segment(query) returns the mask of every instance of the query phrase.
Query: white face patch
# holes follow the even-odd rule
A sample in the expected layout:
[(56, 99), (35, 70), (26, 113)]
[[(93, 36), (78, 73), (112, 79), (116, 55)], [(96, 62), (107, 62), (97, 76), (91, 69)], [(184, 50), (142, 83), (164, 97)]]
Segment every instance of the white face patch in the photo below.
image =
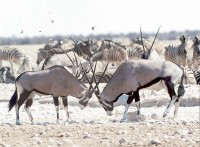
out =
[(125, 94), (123, 94), (123, 96), (122, 94), (114, 104), (114, 106), (120, 106), (121, 105), (126, 106), (127, 105), (127, 101), (129, 96)]

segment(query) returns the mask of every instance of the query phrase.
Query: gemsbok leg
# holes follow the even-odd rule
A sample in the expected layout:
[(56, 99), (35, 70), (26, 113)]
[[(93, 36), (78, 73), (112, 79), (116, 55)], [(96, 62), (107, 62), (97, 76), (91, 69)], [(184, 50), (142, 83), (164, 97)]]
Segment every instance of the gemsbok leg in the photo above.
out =
[(58, 97), (55, 97), (53, 96), (54, 103), (56, 111), (57, 119), (56, 123), (59, 123), (59, 102)]
[(34, 124), (33, 118), (31, 112), (31, 107), (33, 103), (33, 99), (35, 95), (35, 94), (36, 93), (32, 92), (27, 99), (25, 103), (25, 104), (24, 108), (30, 120), (32, 125)]
[(19, 98), (15, 106), (16, 112), (16, 125), (20, 125), (19, 112), (19, 110), (21, 106), (26, 100), (29, 96), (31, 92), (27, 91), (24, 90), (23, 92), (19, 94), (18, 92)]
[(165, 81), (166, 88), (167, 86), (168, 93), (171, 99), (170, 102), (167, 107), (163, 115), (163, 117), (166, 117), (168, 114), (170, 109), (177, 99), (177, 96), (174, 89), (175, 88), (174, 84), (171, 80), (167, 79)]
[(64, 109), (66, 112), (66, 121), (69, 122), (70, 122), (69, 114), (68, 109), (68, 100), (67, 95), (66, 97), (62, 97), (63, 105), (64, 105)]

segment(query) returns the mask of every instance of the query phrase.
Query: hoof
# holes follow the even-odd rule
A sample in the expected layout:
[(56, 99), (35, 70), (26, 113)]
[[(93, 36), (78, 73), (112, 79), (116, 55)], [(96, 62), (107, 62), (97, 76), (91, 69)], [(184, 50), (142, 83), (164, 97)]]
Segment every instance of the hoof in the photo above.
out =
[(58, 121), (57, 119), (56, 124), (60, 124), (59, 119)]
[(72, 120), (68, 118), (65, 122), (68, 123), (70, 123)]
[(21, 125), (21, 123), (20, 122), (16, 122), (16, 125)]
[(129, 121), (126, 119), (122, 119), (121, 118), (120, 123), (127, 122)]
[(164, 113), (163, 115), (163, 119), (164, 118), (168, 115)]
[(34, 123), (32, 120), (31, 125), (35, 125), (35, 121)]

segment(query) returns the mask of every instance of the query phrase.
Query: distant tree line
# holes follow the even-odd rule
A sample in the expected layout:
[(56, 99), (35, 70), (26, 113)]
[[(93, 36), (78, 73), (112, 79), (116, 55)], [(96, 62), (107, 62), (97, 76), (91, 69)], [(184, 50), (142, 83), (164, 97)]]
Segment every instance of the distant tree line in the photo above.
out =
[[(16, 45), (33, 44), (43, 44), (47, 42), (51, 38), (57, 40), (62, 40), (65, 42), (66, 42), (70, 39), (66, 36), (62, 35), (57, 35), (53, 36), (44, 36), (26, 37), (18, 37), (14, 36), (10, 37), (0, 37), (0, 45)], [(81, 41), (89, 39), (87, 38), (92, 39), (98, 40), (107, 39), (112, 39), (110, 40), (121, 38), (127, 38), (131, 40), (136, 38), (140, 36), (140, 34), (138, 33), (129, 33), (125, 34), (121, 33), (119, 34), (101, 34), (95, 35), (91, 34), (87, 36), (81, 35), (72, 35), (72, 36), (77, 42), (78, 40)], [(192, 39), (194, 36), (199, 36), (200, 34), (200, 30), (196, 30), (190, 31), (191, 30), (187, 30), (183, 32), (181, 32), (173, 31), (161, 33), (159, 33), (158, 38), (160, 40), (174, 40), (178, 38), (182, 35), (184, 34), (186, 37), (190, 37), (191, 35)], [(143, 33), (143, 36), (148, 38), (155, 35), (154, 33)]]

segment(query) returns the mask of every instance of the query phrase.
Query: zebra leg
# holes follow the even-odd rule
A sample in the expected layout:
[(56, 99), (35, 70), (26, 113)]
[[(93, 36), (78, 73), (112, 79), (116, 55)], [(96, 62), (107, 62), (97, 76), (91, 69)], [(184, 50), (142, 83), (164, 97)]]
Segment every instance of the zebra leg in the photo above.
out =
[(19, 112), (19, 110), (21, 106), (26, 100), (29, 96), (31, 92), (27, 91), (24, 90), (20, 95), (19, 97), (18, 95), (19, 98), (15, 106), (16, 114), (16, 125), (20, 125)]
[(57, 116), (57, 120), (56, 123), (59, 124), (59, 102), (58, 97), (53, 97), (55, 107)]
[(68, 109), (68, 98), (66, 97), (62, 97), (62, 99), (65, 111), (66, 111), (66, 121), (69, 122), (70, 122), (70, 119)]
[(34, 124), (33, 118), (31, 112), (31, 108), (33, 101), (33, 97), (34, 99), (35, 94), (36, 93), (32, 92), (26, 101), (25, 104), (24, 108), (29, 117), (30, 120), (32, 125)]
[(163, 117), (166, 117), (168, 114), (170, 109), (174, 103), (177, 99), (177, 98), (174, 88), (174, 83), (171, 82), (171, 79), (170, 81), (166, 79), (165, 84), (167, 88), (169, 95), (171, 99), (171, 100), (166, 109), (163, 115)]

